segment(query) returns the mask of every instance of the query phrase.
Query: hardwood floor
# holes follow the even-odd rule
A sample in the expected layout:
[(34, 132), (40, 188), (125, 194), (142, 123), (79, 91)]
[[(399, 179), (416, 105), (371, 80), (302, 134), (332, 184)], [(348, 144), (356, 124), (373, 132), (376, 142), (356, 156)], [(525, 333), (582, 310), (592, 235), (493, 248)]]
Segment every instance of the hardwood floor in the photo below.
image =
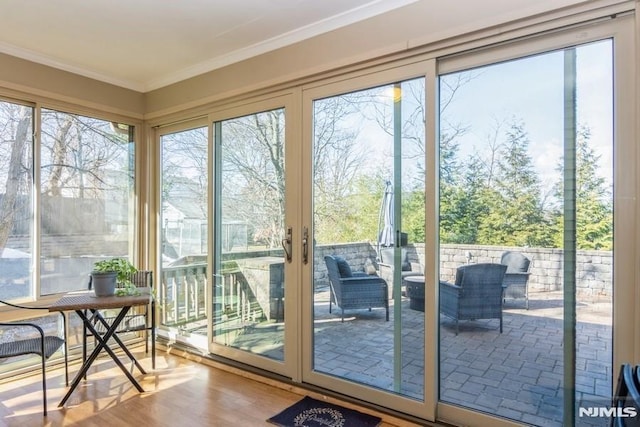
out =
[[(147, 392), (139, 393), (110, 359), (102, 357), (91, 368), (87, 381), (80, 384), (63, 408), (56, 407), (68, 389), (64, 386), (64, 373), (62, 369), (49, 368), (47, 377), (48, 385), (48, 417), (42, 417), (42, 397), (40, 376), (36, 375), (0, 384), (0, 425), (25, 427), (34, 426), (185, 426), (189, 427), (206, 426), (270, 426), (265, 420), (302, 398), (303, 393), (320, 399), (324, 396), (300, 390), (296, 387), (283, 385), (276, 387), (270, 384), (268, 379), (257, 381), (244, 375), (242, 371), (232, 372), (182, 357), (158, 351), (156, 370), (151, 370), (151, 360), (143, 352), (134, 352), (148, 372), (145, 376), (136, 371), (134, 375)], [(412, 423), (349, 404), (341, 403), (345, 406), (383, 417), (381, 427), (396, 426), (417, 426)], [(73, 377), (79, 368), (78, 364), (70, 364), (70, 376)]]

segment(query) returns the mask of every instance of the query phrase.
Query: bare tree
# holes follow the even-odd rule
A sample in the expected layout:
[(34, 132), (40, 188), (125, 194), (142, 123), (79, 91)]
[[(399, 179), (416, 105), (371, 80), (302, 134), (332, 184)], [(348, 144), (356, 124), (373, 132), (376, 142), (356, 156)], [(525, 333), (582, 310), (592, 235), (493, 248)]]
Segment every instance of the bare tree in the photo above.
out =
[[(239, 219), (252, 225), (255, 239), (270, 247), (278, 247), (284, 235), (285, 190), (285, 109), (278, 109), (225, 121), (222, 125), (223, 193), (223, 220)], [(356, 95), (346, 95), (314, 101), (314, 139), (313, 162), (316, 211), (321, 223), (331, 222), (330, 217), (340, 215), (340, 208), (335, 202), (352, 191), (364, 151), (356, 145), (357, 128), (345, 126), (344, 121), (349, 115), (357, 111)]]
[(4, 186), (4, 195), (0, 201), (0, 254), (3, 252), (13, 228), (15, 217), (18, 211), (17, 206), (18, 197), (20, 193), (21, 186), (28, 187), (26, 180), (30, 176), (24, 172), (31, 166), (25, 160), (28, 155), (32, 132), (32, 109), (29, 107), (6, 103), (0, 103), (4, 120), (2, 132), (2, 145), (8, 150), (8, 157), (2, 162), (6, 168), (6, 176)]
[(222, 146), (223, 202), (222, 221), (241, 220), (251, 225), (256, 238), (263, 242), (269, 247), (277, 247), (284, 234), (285, 172), (285, 110), (277, 109), (225, 121), (222, 125)]
[(55, 129), (55, 134), (52, 139), (53, 142), (50, 168), (50, 172), (48, 176), (48, 182), (42, 184), (42, 188), (43, 194), (48, 194), (52, 196), (61, 196), (63, 176), (63, 170), (66, 167), (67, 153), (69, 146), (68, 137), (69, 131), (73, 123), (71, 115), (63, 115), (62, 116), (56, 114), (54, 117), (58, 123)]

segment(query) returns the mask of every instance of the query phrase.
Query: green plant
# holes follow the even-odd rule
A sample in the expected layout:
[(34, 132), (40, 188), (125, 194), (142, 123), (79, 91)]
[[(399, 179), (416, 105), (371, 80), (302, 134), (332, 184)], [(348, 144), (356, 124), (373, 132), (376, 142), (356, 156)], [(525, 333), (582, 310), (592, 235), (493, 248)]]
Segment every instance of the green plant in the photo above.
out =
[(98, 272), (117, 272), (117, 282), (123, 286), (116, 290), (116, 295), (120, 296), (125, 295), (133, 295), (138, 293), (138, 291), (134, 284), (129, 279), (130, 275), (136, 272), (137, 268), (130, 263), (127, 259), (121, 258), (115, 258), (111, 259), (103, 260), (94, 263), (93, 271)]

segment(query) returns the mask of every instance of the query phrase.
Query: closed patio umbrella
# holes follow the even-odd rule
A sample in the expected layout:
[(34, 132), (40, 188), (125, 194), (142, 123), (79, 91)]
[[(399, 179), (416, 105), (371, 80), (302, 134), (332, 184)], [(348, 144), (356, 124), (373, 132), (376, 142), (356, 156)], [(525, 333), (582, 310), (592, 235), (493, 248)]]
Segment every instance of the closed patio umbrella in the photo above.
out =
[(382, 201), (379, 218), (379, 224), (382, 223), (382, 229), (379, 233), (378, 238), (378, 246), (390, 247), (394, 245), (394, 237), (395, 233), (394, 226), (394, 190), (391, 182), (387, 181), (385, 185), (385, 190)]

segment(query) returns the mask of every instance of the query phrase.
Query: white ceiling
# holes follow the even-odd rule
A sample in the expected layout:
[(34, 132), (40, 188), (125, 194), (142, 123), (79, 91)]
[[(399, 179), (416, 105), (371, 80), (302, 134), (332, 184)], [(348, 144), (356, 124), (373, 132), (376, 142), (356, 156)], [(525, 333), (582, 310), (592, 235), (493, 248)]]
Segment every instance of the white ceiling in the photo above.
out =
[[(461, 26), (481, 16), (491, 15), (492, 7), (498, 16), (515, 15), (515, 11), (531, 8), (531, 0), (462, 0), (445, 2), (436, 0), (54, 0), (0, 0), (0, 52), (142, 92), (153, 90), (220, 67), (419, 1), (429, 1), (433, 6), (429, 29), (434, 33), (446, 31), (450, 27), (452, 18)], [(535, 4), (556, 5), (581, 2), (574, 0), (538, 0)], [(436, 28), (438, 22), (448, 27)]]

